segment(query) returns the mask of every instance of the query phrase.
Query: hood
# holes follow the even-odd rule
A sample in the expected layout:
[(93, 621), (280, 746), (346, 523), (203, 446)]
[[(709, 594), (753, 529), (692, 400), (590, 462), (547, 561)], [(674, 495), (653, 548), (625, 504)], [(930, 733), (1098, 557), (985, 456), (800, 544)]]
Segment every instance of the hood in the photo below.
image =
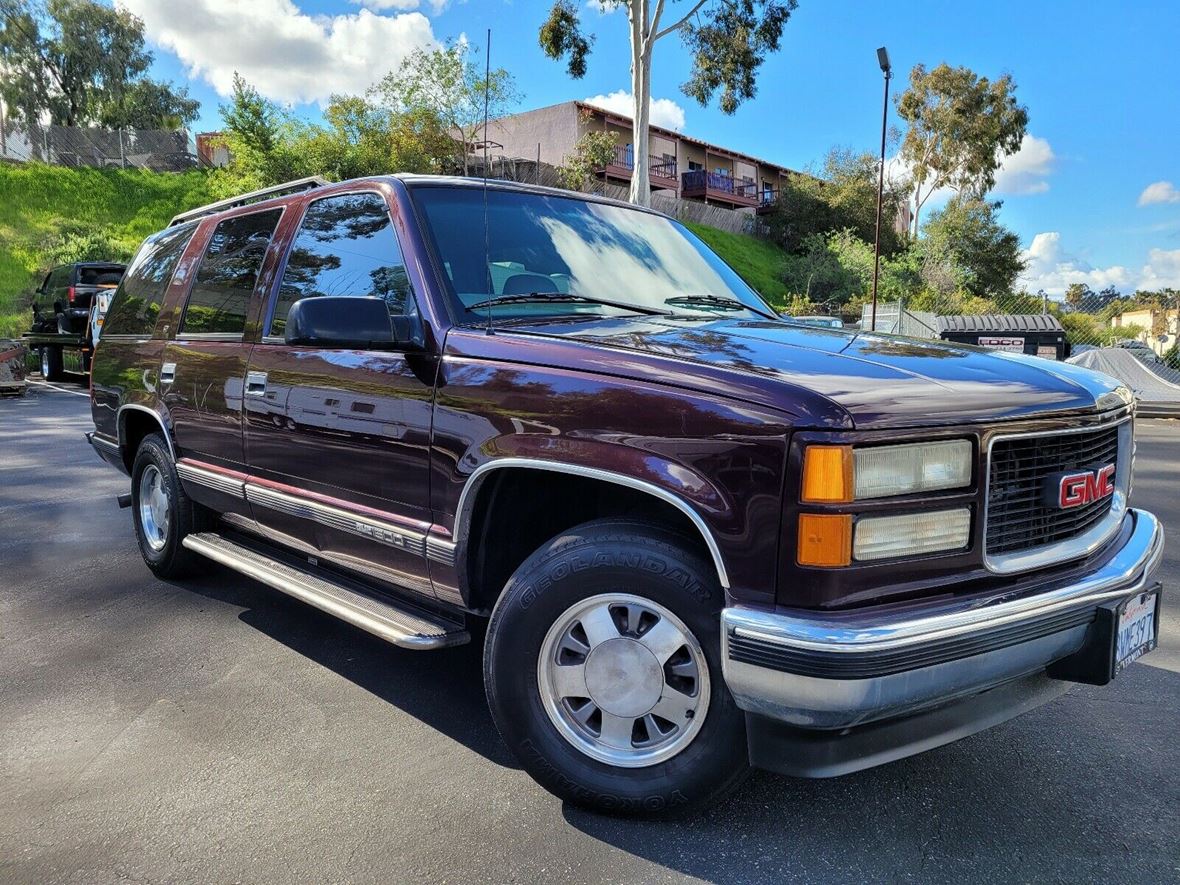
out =
[[(772, 388), (773, 405), (795, 414), (816, 414), (814, 398), (824, 398), (846, 413), (853, 427), (864, 429), (1015, 420), (1043, 414), (1089, 410), (1123, 401), (1118, 382), (1108, 376), (1063, 363), (940, 341), (848, 332), (767, 320), (710, 319), (706, 320), (642, 317), (566, 321), (517, 327), (514, 331), (613, 348), (629, 353), (665, 357), (743, 376), (757, 399), (765, 402), (768, 383)], [(695, 386), (691, 374), (680, 372), (677, 383), (707, 390), (714, 388), (704, 374)]]

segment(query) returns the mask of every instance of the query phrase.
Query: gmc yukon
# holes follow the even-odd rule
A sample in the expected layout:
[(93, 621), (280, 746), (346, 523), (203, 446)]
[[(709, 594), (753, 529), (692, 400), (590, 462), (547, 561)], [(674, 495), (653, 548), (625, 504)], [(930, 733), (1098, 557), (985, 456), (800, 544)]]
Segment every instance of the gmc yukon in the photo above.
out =
[(486, 692), (499, 733), (527, 771), (554, 794), (599, 811), (652, 815), (693, 810), (736, 788), (752, 765), (807, 778), (840, 775), (953, 741), (1046, 702), (1078, 682), (1104, 685), (1157, 642), (1162, 527), (1150, 513), (1130, 508), (1134, 398), (1111, 379), (1070, 365), (944, 343), (801, 325), (782, 318), (690, 232), (662, 214), (594, 197), (512, 184), (394, 175), (331, 185), (312, 178), (184, 213), (144, 243), (115, 293), (93, 365), (91, 445), (129, 478), (134, 528), (148, 568), (169, 579), (218, 562), (406, 649), (439, 649), (483, 637)]

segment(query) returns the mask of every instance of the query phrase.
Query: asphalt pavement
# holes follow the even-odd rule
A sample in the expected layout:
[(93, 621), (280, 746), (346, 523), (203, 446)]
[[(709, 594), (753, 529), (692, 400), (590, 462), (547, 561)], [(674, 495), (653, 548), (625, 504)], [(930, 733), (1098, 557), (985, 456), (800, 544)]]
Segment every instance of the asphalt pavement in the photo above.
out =
[(98, 460), (81, 436), (91, 423), (84, 390), (34, 384), (25, 398), (0, 401), (0, 882), (532, 882), (793, 881), (816, 882), (1156, 882), (1180, 880), (1180, 441), (1180, 421), (1140, 421), (1134, 503), (1159, 513), (1174, 540), (1166, 556), (1162, 646), (1105, 688), (1079, 687), (1047, 706), (962, 742), (874, 770), (823, 782), (755, 774), (734, 799), (690, 821), (651, 824), (597, 817), (565, 805), (536, 786), (515, 764), (495, 733), (484, 699), (478, 646), (426, 653), (400, 650), (223, 568), (187, 582), (158, 582), (139, 558), (129, 514), (114, 502), (130, 483)]

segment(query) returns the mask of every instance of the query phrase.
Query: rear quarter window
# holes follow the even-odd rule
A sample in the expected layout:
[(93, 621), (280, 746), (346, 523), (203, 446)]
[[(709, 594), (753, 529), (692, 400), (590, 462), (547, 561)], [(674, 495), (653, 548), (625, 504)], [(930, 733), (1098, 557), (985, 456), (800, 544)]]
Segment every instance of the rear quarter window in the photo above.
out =
[(144, 242), (122, 279), (116, 291), (104, 322), (103, 338), (113, 335), (150, 335), (154, 329), (164, 296), (177, 264), (196, 228), (196, 223), (164, 230), (150, 237)]

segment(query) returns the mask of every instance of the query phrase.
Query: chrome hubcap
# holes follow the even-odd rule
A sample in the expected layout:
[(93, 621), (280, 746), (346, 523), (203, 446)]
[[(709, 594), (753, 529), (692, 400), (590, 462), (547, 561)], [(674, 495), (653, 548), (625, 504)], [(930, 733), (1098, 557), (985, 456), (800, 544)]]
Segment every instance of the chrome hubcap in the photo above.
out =
[(42, 348), (40, 353), (41, 361), (41, 373), (43, 379), (47, 379), (49, 372), (49, 357), (47, 348)]
[(653, 601), (629, 594), (605, 594), (583, 600), (566, 610), (552, 625), (542, 644), (538, 662), (538, 683), (542, 702), (550, 719), (562, 737), (587, 756), (617, 767), (642, 767), (667, 760), (687, 747), (702, 727), (709, 703), (709, 674), (704, 654), (697, 639), (673, 613)]
[(160, 551), (166, 544), (170, 522), (170, 510), (161, 472), (154, 464), (149, 464), (144, 470), (139, 481), (138, 496), (140, 521), (144, 536), (150, 548), (154, 551)]

